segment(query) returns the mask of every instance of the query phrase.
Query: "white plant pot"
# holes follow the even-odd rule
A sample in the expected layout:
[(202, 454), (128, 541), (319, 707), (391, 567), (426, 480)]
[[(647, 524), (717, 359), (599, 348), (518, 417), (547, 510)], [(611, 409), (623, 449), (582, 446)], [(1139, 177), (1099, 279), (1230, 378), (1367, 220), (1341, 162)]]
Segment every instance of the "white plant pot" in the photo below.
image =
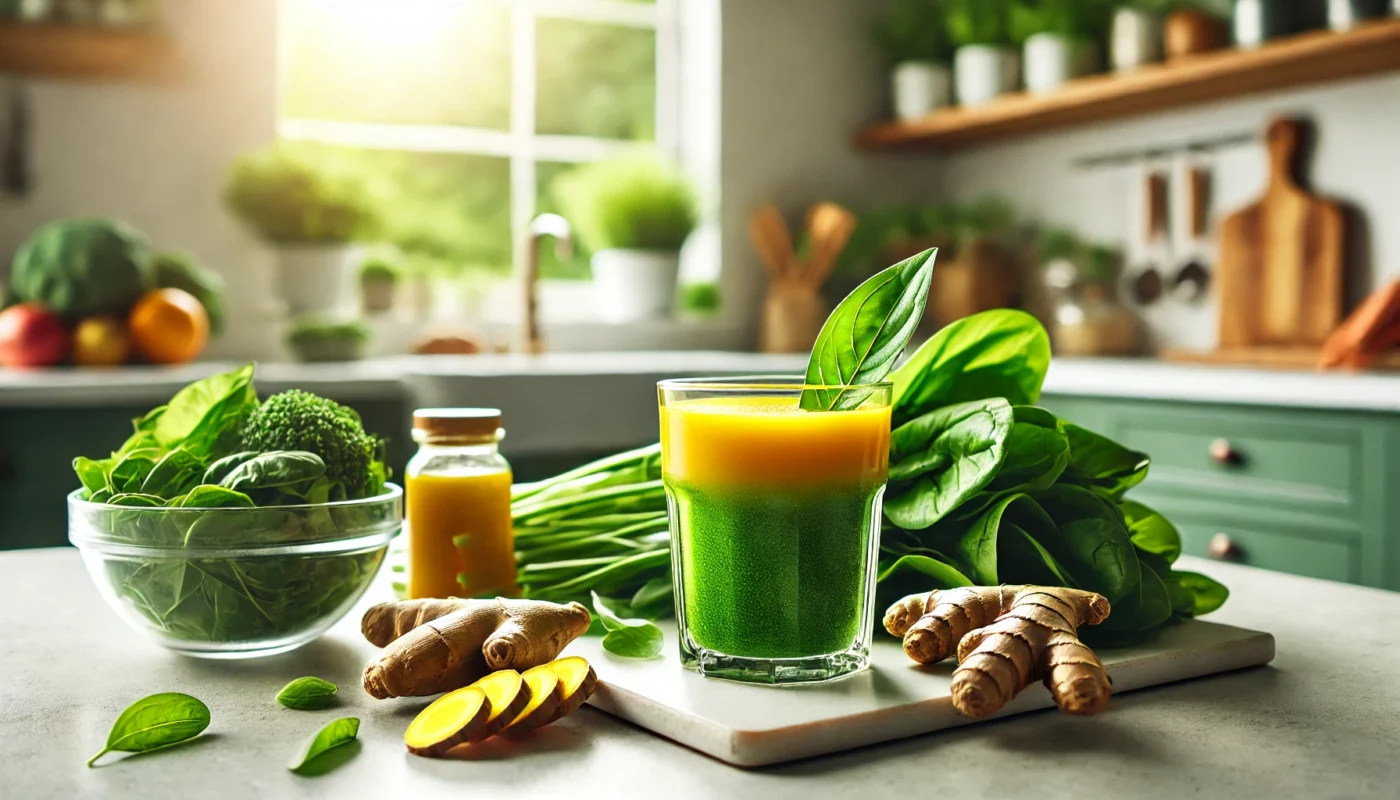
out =
[(1151, 63), (1161, 61), (1163, 57), (1163, 31), (1161, 21), (1156, 15), (1138, 9), (1122, 8), (1115, 12), (1113, 20), (1110, 49), (1112, 66), (1115, 71), (1129, 71)]
[(345, 243), (330, 244), (282, 245), (277, 250), (277, 285), (288, 314), (292, 316), (309, 313), (329, 313), (347, 311), (355, 308), (357, 296), (357, 265), (358, 247)]
[(892, 72), (893, 96), (896, 117), (901, 120), (912, 120), (921, 118), (938, 109), (947, 106), (951, 102), (952, 80), (950, 71), (946, 66), (932, 62), (908, 61), (896, 65)]
[(1024, 85), (1031, 93), (1042, 94), (1054, 91), (1073, 78), (1093, 71), (1095, 67), (1096, 53), (1092, 44), (1056, 34), (1040, 33), (1028, 38), (1024, 46)]
[(597, 252), (592, 257), (591, 262), (599, 315), (605, 321), (615, 323), (629, 322), (669, 315), (674, 303), (679, 273), (679, 253), (645, 250), (611, 249)]
[(1019, 69), (1019, 59), (1015, 49), (988, 45), (964, 45), (955, 52), (954, 74), (958, 101), (965, 106), (977, 106), (986, 104), (1001, 95), (1014, 91), (1017, 85)]

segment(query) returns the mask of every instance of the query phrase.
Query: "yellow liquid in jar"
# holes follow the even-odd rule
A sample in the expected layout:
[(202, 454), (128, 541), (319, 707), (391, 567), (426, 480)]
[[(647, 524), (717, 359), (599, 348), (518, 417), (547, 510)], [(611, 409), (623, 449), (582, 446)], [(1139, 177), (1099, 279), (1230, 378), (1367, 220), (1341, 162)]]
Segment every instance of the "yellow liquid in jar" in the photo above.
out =
[(409, 475), (405, 482), (409, 545), (408, 594), (410, 598), (476, 597), (482, 595), (515, 595), (517, 591), (510, 504), (512, 474), (508, 469), (494, 472), (464, 471), (457, 473)]

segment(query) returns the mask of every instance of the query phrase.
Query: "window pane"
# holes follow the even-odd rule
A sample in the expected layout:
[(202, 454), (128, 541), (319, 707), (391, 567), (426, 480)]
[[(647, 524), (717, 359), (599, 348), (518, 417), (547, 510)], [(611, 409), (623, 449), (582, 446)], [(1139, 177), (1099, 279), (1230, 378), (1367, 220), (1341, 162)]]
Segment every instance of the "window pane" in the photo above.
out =
[[(541, 277), (559, 279), (590, 280), (592, 276), (589, 261), (591, 254), (585, 250), (579, 242), (575, 239), (574, 257), (566, 262), (557, 258), (553, 247), (544, 247), (541, 252)], [(579, 165), (553, 162), (538, 162), (536, 166), (537, 194), (536, 213), (561, 213), (552, 188), (556, 179)]]
[(507, 274), (511, 271), (510, 186), (508, 159), (495, 157), (372, 150), (307, 144), (326, 154), (336, 167), (365, 181), (383, 215), (383, 240), (400, 246), (413, 265), (451, 276), (469, 272)]
[(509, 128), (510, 66), (509, 10), (502, 4), (449, 0), (400, 0), (392, 4), (377, 0), (281, 0), (282, 76), (281, 113), (285, 117), (384, 123), (469, 126), (504, 130)]
[(543, 18), (537, 22), (537, 132), (546, 134), (582, 135), (618, 139), (649, 141), (655, 136), (656, 40), (655, 30)]

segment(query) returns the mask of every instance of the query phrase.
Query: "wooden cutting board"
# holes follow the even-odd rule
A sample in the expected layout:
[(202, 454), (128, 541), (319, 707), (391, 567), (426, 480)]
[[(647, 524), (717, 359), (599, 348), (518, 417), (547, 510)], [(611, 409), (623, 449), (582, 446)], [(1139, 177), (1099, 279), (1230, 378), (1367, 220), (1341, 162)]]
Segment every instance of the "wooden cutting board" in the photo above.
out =
[[(821, 755), (977, 722), (959, 715), (952, 707), (950, 689), (953, 661), (922, 668), (908, 659), (897, 641), (881, 635), (874, 644), (871, 670), (838, 681), (797, 687), (756, 686), (706, 679), (681, 667), (676, 649), (676, 628), (673, 622), (662, 624), (667, 643), (660, 658), (642, 661), (614, 658), (602, 650), (600, 637), (584, 637), (571, 644), (566, 654), (587, 657), (601, 680), (589, 704), (689, 747), (737, 766), (759, 766)], [(1274, 657), (1275, 643), (1271, 634), (1201, 621), (1192, 621), (1164, 629), (1153, 641), (1140, 647), (1098, 651), (1118, 693), (1268, 663)], [(996, 716), (1003, 717), (1054, 706), (1048, 691), (1039, 683), (1024, 691)]]
[(1279, 119), (1270, 124), (1266, 138), (1271, 170), (1264, 198), (1227, 218), (1222, 225), (1219, 266), (1220, 317), (1219, 346), (1223, 349), (1271, 345), (1321, 345), (1343, 318), (1345, 218), (1340, 206), (1303, 190), (1296, 177), (1295, 167), (1304, 127), (1295, 120)]

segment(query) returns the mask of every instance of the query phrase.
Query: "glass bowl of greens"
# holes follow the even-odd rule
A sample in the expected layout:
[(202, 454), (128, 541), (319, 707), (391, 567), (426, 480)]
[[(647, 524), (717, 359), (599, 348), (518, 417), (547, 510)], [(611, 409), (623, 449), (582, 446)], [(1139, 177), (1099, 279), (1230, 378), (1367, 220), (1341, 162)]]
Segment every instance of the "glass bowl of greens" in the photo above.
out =
[(77, 490), (69, 496), (69, 539), (80, 551), (88, 571), (109, 605), (132, 626), (168, 648), (189, 655), (211, 658), (248, 658), (285, 652), (312, 641), (341, 619), (366, 591), (380, 569), (390, 542), (402, 528), (402, 489), (387, 483), (383, 494), (367, 499), (315, 504), (256, 507), (213, 505), (232, 499), (215, 487), (205, 487), (182, 508), (87, 502)]

